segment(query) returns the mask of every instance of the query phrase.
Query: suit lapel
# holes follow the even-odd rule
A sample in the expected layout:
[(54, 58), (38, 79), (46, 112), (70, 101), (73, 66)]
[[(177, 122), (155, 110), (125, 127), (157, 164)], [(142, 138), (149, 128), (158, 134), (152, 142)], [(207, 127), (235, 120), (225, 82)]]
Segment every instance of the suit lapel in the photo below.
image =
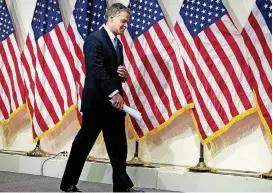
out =
[(114, 55), (116, 60), (118, 59), (117, 56), (116, 51), (112, 42), (107, 32), (104, 28), (105, 27), (101, 28), (101, 31), (104, 38), (109, 47), (111, 52), (112, 52), (112, 55)]

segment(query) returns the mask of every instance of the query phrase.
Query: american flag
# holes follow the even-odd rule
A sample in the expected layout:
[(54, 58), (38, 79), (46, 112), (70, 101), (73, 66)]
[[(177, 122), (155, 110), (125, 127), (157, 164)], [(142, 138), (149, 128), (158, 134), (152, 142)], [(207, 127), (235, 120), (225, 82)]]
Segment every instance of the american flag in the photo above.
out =
[(248, 61), (252, 72), (254, 76), (253, 81), (253, 85), (256, 96), (256, 100), (258, 104), (259, 110), (259, 114), (261, 118), (263, 125), (271, 138), (272, 132), (272, 4), (271, 0), (256, 0), (256, 1), (248, 19), (248, 21), (244, 28), (242, 32), (243, 37), (247, 48), (249, 59)]
[(243, 40), (240, 34), (233, 24), (221, 0), (184, 0), (181, 7), (179, 16), (174, 28), (176, 38), (180, 45), (181, 51), (185, 65), (187, 76), (190, 83), (191, 92), (195, 106), (193, 112), (194, 122), (199, 132), (201, 141), (206, 143), (227, 130), (235, 122), (256, 111), (252, 92), (250, 79), (251, 75), (247, 62), (246, 51)]
[(17, 112), (24, 107), (25, 98), (24, 91), (24, 85), (22, 71), (22, 67), (20, 59), (20, 53), (18, 45), (16, 40), (15, 33), (10, 14), (9, 14), (5, 0), (0, 0), (0, 124), (5, 124), (9, 119), (12, 116)]
[(38, 0), (35, 7), (34, 14), (31, 25), (31, 30), (27, 37), (24, 51), (21, 57), (24, 68), (27, 90), (28, 94), (27, 99), (29, 110), (32, 117), (33, 129), (33, 136), (35, 141), (46, 135), (59, 127), (68, 113), (72, 110), (76, 108), (76, 101), (77, 101), (75, 80), (73, 75), (75, 71), (74, 61), (68, 47), (68, 37), (62, 19), (61, 14), (57, 0)]
[(162, 128), (172, 121), (178, 115), (189, 108), (193, 108), (189, 89), (185, 81), (185, 74), (183, 74), (183, 65), (178, 45), (173, 37), (157, 0), (131, 0), (129, 6), (131, 13), (128, 29), (120, 37), (124, 47), (124, 62), (129, 74), (126, 85), (124, 86), (125, 96), (125, 102), (131, 106), (139, 110), (142, 114), (143, 120), (138, 122), (132, 119), (132, 122), (138, 137), (142, 137), (153, 130)]
[[(82, 92), (85, 78), (85, 68), (84, 64), (83, 45), (86, 38), (89, 34), (99, 29), (103, 25), (104, 21), (104, 17), (106, 10), (106, 0), (77, 0), (74, 7), (73, 14), (70, 20), (69, 26), (68, 26), (67, 30), (70, 40), (69, 44), (71, 52), (75, 60), (76, 72), (77, 91), (78, 97), (78, 109), (80, 109)], [(78, 119), (81, 124), (81, 115), (78, 110)]]

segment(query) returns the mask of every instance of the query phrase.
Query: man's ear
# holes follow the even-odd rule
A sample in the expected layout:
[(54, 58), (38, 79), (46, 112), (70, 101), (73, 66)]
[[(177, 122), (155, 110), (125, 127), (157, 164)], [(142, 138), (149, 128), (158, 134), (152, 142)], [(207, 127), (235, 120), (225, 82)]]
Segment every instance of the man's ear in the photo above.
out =
[(114, 17), (112, 16), (111, 15), (109, 19), (111, 23), (112, 22), (113, 22)]

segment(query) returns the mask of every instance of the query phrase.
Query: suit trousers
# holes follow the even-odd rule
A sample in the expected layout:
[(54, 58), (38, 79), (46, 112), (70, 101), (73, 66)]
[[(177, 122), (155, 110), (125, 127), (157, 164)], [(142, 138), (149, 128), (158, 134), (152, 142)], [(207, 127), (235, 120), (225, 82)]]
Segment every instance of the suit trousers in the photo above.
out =
[(98, 108), (97, 111), (93, 109), (83, 111), (83, 119), (82, 126), (75, 138), (73, 142), (71, 150), (61, 184), (61, 187), (67, 187), (70, 185), (75, 185), (77, 184), (87, 157), (93, 146), (101, 130), (102, 130), (105, 143), (107, 151), (113, 171), (112, 180), (113, 178), (113, 186), (114, 190), (121, 190), (133, 187), (133, 184), (126, 171), (127, 145), (126, 135), (125, 130), (125, 115), (112, 107), (107, 108)]

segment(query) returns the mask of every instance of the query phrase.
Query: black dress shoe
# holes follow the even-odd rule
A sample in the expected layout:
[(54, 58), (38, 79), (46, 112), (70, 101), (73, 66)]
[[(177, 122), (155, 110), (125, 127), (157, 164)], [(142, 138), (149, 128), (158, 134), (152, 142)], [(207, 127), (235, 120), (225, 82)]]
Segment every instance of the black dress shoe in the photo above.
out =
[(65, 192), (83, 192), (79, 190), (76, 186), (77, 185), (71, 185), (67, 188), (63, 188), (61, 187), (60, 189)]

